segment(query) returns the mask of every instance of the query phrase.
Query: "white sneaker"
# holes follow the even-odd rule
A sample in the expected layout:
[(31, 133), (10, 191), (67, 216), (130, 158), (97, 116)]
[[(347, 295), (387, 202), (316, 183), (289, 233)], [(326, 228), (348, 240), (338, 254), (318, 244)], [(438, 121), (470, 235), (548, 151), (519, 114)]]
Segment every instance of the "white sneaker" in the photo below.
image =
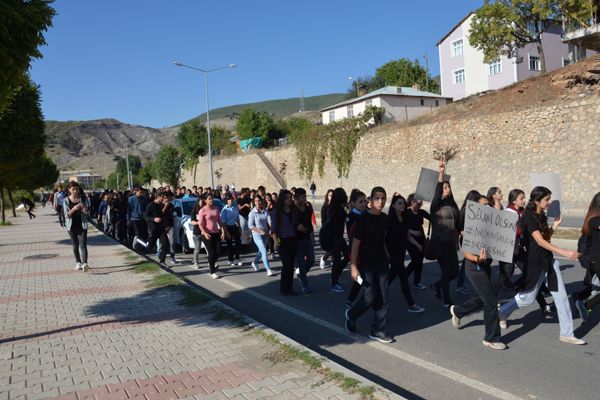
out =
[(197, 270), (201, 269), (200, 268), (199, 264), (195, 262), (193, 265), (193, 268)]
[(267, 270), (267, 276), (269, 277), (273, 275), (272, 271), (271, 270)]
[(243, 262), (241, 260), (237, 260), (236, 265), (239, 266), (243, 266)]
[(89, 265), (87, 263), (83, 263), (81, 269), (82, 267), (83, 272), (87, 272), (89, 268)]
[(251, 262), (253, 263), (251, 265), (254, 270), (255, 271), (257, 272), (258, 271), (258, 267), (255, 262)]
[(218, 277), (217, 273), (212, 273), (211, 276), (212, 279), (218, 279)]
[(326, 264), (326, 262), (323, 257), (321, 257), (320, 262), (320, 268), (323, 269), (325, 268)]
[(77, 261), (75, 268), (76, 272), (78, 270), (82, 270), (82, 263), (78, 262)]
[(295, 271), (294, 276), (298, 276), (300, 272), (299, 268), (295, 268)]
[(137, 237), (136, 242), (146, 248), (148, 247), (148, 243), (138, 238)]
[(230, 261), (229, 264), (230, 266), (234, 266), (237, 264), (233, 261)]
[(584, 340), (577, 338), (574, 336), (560, 336), (559, 339), (561, 341), (572, 344), (579, 345), (585, 345), (586, 343)]
[(174, 256), (170, 258), (170, 264), (174, 265), (178, 263), (175, 257)]

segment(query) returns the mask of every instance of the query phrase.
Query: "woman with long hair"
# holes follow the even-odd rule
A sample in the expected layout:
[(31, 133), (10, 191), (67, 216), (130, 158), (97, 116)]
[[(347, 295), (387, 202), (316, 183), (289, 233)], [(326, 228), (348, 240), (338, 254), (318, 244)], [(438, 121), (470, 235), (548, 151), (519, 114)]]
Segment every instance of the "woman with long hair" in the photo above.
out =
[(205, 206), (205, 202), (204, 197), (200, 196), (197, 200), (194, 205), (191, 212), (191, 220), (190, 222), (193, 227), (193, 240), (194, 244), (193, 261), (193, 267), (196, 269), (200, 269), (199, 262), (199, 257), (200, 251), (202, 244), (202, 233), (199, 226), (198, 219), (198, 214), (201, 209)]
[(287, 296), (296, 294), (293, 290), (294, 265), (296, 257), (297, 249), (296, 230), (298, 223), (298, 217), (293, 202), (292, 193), (288, 190), (283, 190), (279, 193), (277, 204), (271, 215), (271, 234), (273, 238), (275, 251), (279, 253), (282, 263), (282, 267), (280, 281), (280, 291), (282, 295)]
[(593, 198), (586, 214), (582, 228), (582, 233), (586, 242), (586, 246), (585, 254), (587, 262), (587, 270), (586, 279), (584, 282), (584, 289), (576, 294), (576, 305), (583, 321), (587, 321), (589, 315), (592, 310), (600, 301), (600, 295), (596, 295), (590, 299), (586, 300), (591, 294), (591, 281), (594, 276), (600, 278), (600, 192), (597, 192)]
[(341, 293), (345, 290), (339, 283), (339, 279), (344, 268), (348, 263), (348, 247), (344, 235), (344, 230), (347, 214), (345, 208), (348, 200), (346, 192), (343, 188), (339, 187), (333, 191), (332, 197), (327, 210), (327, 219), (331, 225), (332, 239), (332, 248), (331, 253), (333, 260), (331, 274), (331, 284), (330, 291), (337, 293)]
[(198, 223), (202, 236), (202, 241), (207, 251), (210, 274), (213, 279), (218, 279), (217, 271), (218, 267), (217, 262), (219, 257), (220, 247), (220, 241), (229, 237), (226, 226), (221, 222), (219, 209), (214, 203), (214, 196), (210, 193), (205, 196), (205, 205), (198, 213)]
[(421, 313), (426, 310), (415, 303), (411, 293), (408, 281), (408, 274), (404, 264), (408, 240), (408, 232), (409, 228), (406, 217), (407, 211), (406, 199), (398, 193), (394, 193), (388, 213), (387, 220), (386, 244), (390, 258), (390, 269), (388, 275), (388, 286), (392, 284), (396, 277), (399, 277), (402, 292), (408, 306), (408, 312), (415, 313)]
[[(467, 194), (463, 203), (459, 211), (459, 224), (458, 222), (459, 242), (462, 246), (462, 241), (467, 201), (472, 201), (477, 202), (481, 199), (482, 195), (476, 190), (470, 190)], [(461, 294), (465, 295), (469, 295), (470, 293), (464, 286), (466, 275), (465, 269), (466, 265), (466, 259), (463, 259), (459, 268), (456, 291)]]
[(63, 200), (62, 209), (64, 213), (65, 225), (72, 243), (74, 256), (76, 261), (76, 270), (88, 271), (87, 232), (89, 215), (90, 203), (89, 199), (84, 195), (82, 190), (77, 182), (72, 181), (67, 185), (68, 195)]
[(447, 309), (453, 304), (450, 296), (449, 283), (458, 276), (458, 232), (459, 210), (453, 196), (451, 187), (449, 182), (444, 180), (446, 167), (445, 161), (441, 160), (439, 164), (439, 176), (433, 199), (430, 208), (433, 222), (432, 227), (432, 240), (435, 240), (439, 244), (438, 251), (438, 261), (441, 271), (441, 278), (435, 283), (430, 286), (435, 295), (438, 299), (443, 299), (444, 305)]
[[(333, 189), (328, 189), (325, 196), (323, 205), (322, 206), (320, 215), (321, 221), (321, 227), (327, 221), (328, 211), (331, 201), (333, 194)], [(320, 262), (320, 268), (323, 269), (326, 267), (328, 259), (331, 255), (331, 252), (325, 252), (325, 254), (321, 257)]]
[(487, 196), (486, 196), (490, 205), (499, 210), (503, 210), (505, 208), (504, 207), (501, 202), (503, 199), (503, 194), (500, 188), (496, 187), (492, 187), (488, 189)]
[[(264, 208), (266, 212), (270, 215), (276, 204), (272, 195), (272, 194), (267, 192), (263, 200), (264, 202)], [(273, 239), (271, 235), (267, 235), (267, 251), (270, 259), (272, 260), (273, 259), (274, 251), (274, 243)]]
[(272, 276), (269, 260), (267, 254), (267, 239), (269, 236), (269, 230), (270, 230), (268, 213), (264, 206), (263, 197), (257, 194), (254, 199), (254, 206), (249, 215), (248, 225), (252, 233), (253, 240), (258, 250), (255, 258), (251, 265), (254, 270), (258, 272), (258, 263), (262, 260), (268, 276)]
[(553, 257), (554, 252), (566, 258), (577, 261), (579, 254), (575, 251), (567, 250), (559, 248), (550, 242), (553, 232), (561, 223), (560, 217), (554, 220), (552, 227), (548, 227), (548, 221), (545, 212), (551, 203), (551, 192), (547, 187), (538, 186), (533, 188), (523, 217), (522, 224), (527, 251), (527, 259), (524, 272), (523, 289), (511, 299), (500, 306), (499, 315), (501, 327), (506, 327), (506, 321), (510, 314), (516, 310), (532, 304), (536, 297), (543, 283), (546, 282), (553, 298), (557, 311), (560, 327), (560, 333), (559, 340), (567, 343), (579, 345), (585, 344), (586, 342), (574, 336), (572, 315), (568, 297), (561, 273), (559, 263)]

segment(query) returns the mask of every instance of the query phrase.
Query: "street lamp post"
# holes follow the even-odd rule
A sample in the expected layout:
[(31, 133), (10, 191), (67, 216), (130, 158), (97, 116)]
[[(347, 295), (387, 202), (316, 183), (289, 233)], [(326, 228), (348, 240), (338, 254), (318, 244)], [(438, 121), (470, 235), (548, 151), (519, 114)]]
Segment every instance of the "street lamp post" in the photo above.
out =
[(205, 82), (205, 92), (206, 102), (207, 112), (206, 110), (207, 118), (207, 124), (208, 146), (209, 166), (210, 170), (211, 188), (215, 189), (214, 188), (214, 181), (213, 168), (212, 157), (211, 134), (210, 118), (209, 114), (210, 110), (209, 103), (208, 78), (208, 73), (219, 70), (230, 68), (235, 68), (237, 64), (229, 64), (225, 66), (220, 67), (207, 70), (194, 67), (183, 64), (175, 60), (174, 65), (181, 67), (183, 67), (202, 72), (204, 74)]
[(130, 171), (129, 161), (128, 144), (128, 138), (129, 137), (125, 136), (126, 157), (127, 180), (128, 184), (128, 189), (131, 190), (132, 186), (132, 181)]

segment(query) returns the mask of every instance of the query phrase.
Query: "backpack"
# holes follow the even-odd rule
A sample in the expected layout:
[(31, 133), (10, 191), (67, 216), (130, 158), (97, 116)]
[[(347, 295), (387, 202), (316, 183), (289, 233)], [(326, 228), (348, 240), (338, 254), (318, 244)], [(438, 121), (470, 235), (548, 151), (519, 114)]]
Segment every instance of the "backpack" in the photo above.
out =
[(333, 216), (328, 216), (324, 223), (319, 231), (319, 242), (321, 249), (327, 252), (331, 251), (333, 247), (333, 234), (331, 221)]
[(589, 261), (588, 257), (591, 247), (591, 237), (586, 235), (582, 233), (578, 240), (577, 245), (577, 252), (580, 253), (578, 260), (583, 268), (587, 269), (589, 265)]

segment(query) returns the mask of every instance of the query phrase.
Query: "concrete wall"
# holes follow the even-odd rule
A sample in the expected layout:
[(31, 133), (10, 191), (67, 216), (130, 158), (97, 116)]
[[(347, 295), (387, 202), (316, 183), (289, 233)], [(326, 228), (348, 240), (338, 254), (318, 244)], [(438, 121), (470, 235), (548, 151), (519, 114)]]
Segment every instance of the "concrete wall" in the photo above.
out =
[[(429, 98), (393, 96), (381, 96), (381, 102), (386, 111), (384, 118), (384, 122), (397, 121), (405, 121), (413, 119), (426, 114), (438, 107), (440, 107), (446, 104), (448, 100), (441, 98)], [(424, 105), (421, 105), (421, 100), (423, 100)], [(435, 104), (437, 100), (438, 105)]]
[[(560, 105), (553, 105), (508, 113), (483, 115), (461, 120), (451, 119), (435, 123), (403, 127), (384, 125), (367, 134), (358, 145), (348, 179), (340, 179), (332, 165), (326, 165), (325, 175), (314, 179), (321, 194), (328, 188), (342, 185), (347, 191), (356, 186), (366, 192), (376, 185), (382, 185), (390, 192), (399, 191), (405, 195), (415, 190), (421, 166), (436, 168), (436, 162), (432, 158), (433, 147), (440, 143), (460, 144), (461, 152), (456, 159), (449, 163), (448, 169), (457, 199), (461, 202), (468, 189), (486, 190), (492, 186), (499, 186), (506, 193), (515, 187), (530, 191), (529, 174), (533, 172), (560, 172), (564, 206), (586, 207), (594, 194), (600, 190), (600, 184), (595, 167), (600, 156), (600, 142), (597, 137), (600, 124), (600, 96), (594, 95)], [(236, 187), (265, 185), (271, 191), (278, 189), (276, 183), (255, 153), (241, 156), (215, 159), (215, 168), (223, 167), (223, 183), (235, 183)], [(294, 150), (292, 146), (279, 150), (267, 150), (266, 154), (277, 168), (285, 161), (287, 165), (286, 177), (288, 186), (308, 186), (310, 182), (299, 177)], [(196, 184), (206, 186), (208, 182), (207, 159), (199, 163)], [(193, 183), (187, 172), (185, 185), (190, 187)]]

